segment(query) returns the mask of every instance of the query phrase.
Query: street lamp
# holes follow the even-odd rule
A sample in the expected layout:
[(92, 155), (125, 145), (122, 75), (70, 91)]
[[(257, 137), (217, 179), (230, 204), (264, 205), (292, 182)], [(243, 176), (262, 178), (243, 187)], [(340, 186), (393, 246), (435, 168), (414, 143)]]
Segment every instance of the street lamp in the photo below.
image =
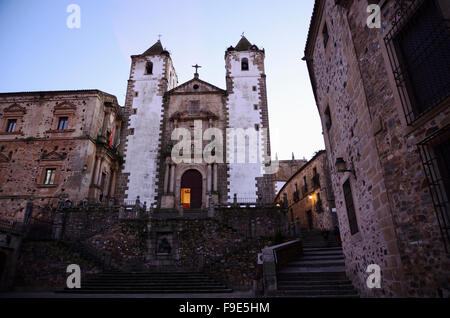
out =
[(352, 172), (356, 179), (356, 176), (355, 171), (353, 167), (353, 162), (352, 165), (352, 169), (347, 169), (346, 162), (342, 157), (338, 157), (336, 160), (335, 165), (337, 172), (341, 173), (348, 172)]

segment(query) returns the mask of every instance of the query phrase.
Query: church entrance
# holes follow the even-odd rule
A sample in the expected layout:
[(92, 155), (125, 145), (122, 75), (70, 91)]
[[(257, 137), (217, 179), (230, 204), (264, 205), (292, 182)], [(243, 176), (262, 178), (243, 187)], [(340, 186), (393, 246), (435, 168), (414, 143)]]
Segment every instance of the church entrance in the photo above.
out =
[(181, 179), (181, 200), (184, 209), (200, 209), (202, 206), (202, 176), (200, 172), (196, 170), (193, 169), (186, 171), (183, 175)]

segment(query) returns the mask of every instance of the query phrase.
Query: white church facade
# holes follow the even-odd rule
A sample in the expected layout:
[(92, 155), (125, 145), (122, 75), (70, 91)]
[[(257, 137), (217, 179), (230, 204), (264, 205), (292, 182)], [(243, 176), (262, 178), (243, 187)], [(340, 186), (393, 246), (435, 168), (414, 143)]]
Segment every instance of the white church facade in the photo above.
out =
[(197, 68), (193, 79), (179, 86), (176, 72), (169, 53), (158, 41), (142, 55), (133, 55), (124, 111), (124, 125), (121, 135), (120, 151), (124, 156), (124, 163), (117, 184), (117, 193), (122, 193), (123, 199), (133, 200), (137, 197), (149, 207), (171, 209), (182, 206), (186, 209), (206, 209), (212, 204), (223, 204), (237, 200), (268, 203), (273, 202), (273, 185), (271, 173), (269, 125), (264, 63), (265, 51), (252, 44), (243, 36), (235, 47), (231, 46), (225, 51), (226, 89), (219, 88), (200, 79)]

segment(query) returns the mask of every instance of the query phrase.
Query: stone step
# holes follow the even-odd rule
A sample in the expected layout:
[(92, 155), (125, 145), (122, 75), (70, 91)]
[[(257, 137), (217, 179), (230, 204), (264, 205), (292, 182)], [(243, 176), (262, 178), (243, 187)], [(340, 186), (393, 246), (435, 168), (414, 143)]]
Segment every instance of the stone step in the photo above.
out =
[(283, 280), (295, 281), (298, 280), (310, 281), (327, 280), (348, 280), (344, 271), (337, 272), (333, 272), (290, 272), (288, 273), (280, 272), (277, 276), (280, 281)]
[(69, 289), (56, 292), (63, 293), (91, 294), (187, 294), (185, 293), (194, 294), (200, 294), (223, 293), (230, 293), (234, 290), (226, 288), (224, 289), (187, 289), (183, 290), (163, 289), (91, 289), (93, 290), (85, 289)]
[(290, 296), (305, 297), (303, 296), (309, 297), (326, 296), (334, 298), (335, 297), (339, 295), (345, 295), (349, 296), (358, 297), (356, 290), (284, 290), (282, 291), (278, 291), (277, 294), (292, 297)]
[(306, 261), (295, 261), (288, 264), (287, 263), (287, 268), (296, 267), (302, 268), (307, 267), (314, 267), (314, 268), (318, 267), (345, 266), (345, 264), (343, 260), (310, 260)]
[(344, 285), (318, 285), (310, 286), (306, 285), (292, 286), (282, 286), (284, 285), (278, 286), (278, 290), (280, 291), (287, 290), (306, 291), (310, 291), (315, 290), (313, 291), (319, 290), (317, 291), (324, 290), (331, 290), (340, 291), (344, 290), (346, 291), (348, 290), (355, 291), (355, 290), (352, 284), (348, 284)]
[(158, 273), (154, 272), (148, 273), (128, 272), (130, 273), (106, 272), (88, 278), (82, 281), (81, 289), (66, 289), (59, 292), (76, 293), (169, 293), (222, 293), (231, 291), (227, 286), (208, 275), (204, 273), (180, 272)]
[(334, 256), (344, 256), (344, 254), (340, 251), (303, 251), (305, 252), (301, 255), (304, 256), (327, 256), (325, 255)]
[(345, 260), (344, 255), (330, 255), (324, 254), (326, 255), (321, 254), (317, 255), (311, 255), (309, 254), (293, 261), (297, 261), (303, 260), (301, 261), (316, 260)]
[(228, 288), (224, 285), (186, 285), (182, 284), (178, 286), (153, 285), (82, 285), (81, 286), (83, 290), (102, 289), (126, 289), (141, 290), (139, 289), (148, 290), (156, 289), (159, 290), (167, 289), (174, 290), (178, 290), (201, 289), (221, 289)]
[(219, 282), (214, 281), (204, 282), (184, 282), (186, 281), (178, 282), (138, 282), (134, 281), (130, 282), (104, 281), (85, 281), (87, 282), (82, 282), (82, 286), (195, 286), (223, 286), (223, 284)]
[(305, 248), (304, 246), (303, 250), (306, 251), (310, 252), (311, 251), (342, 251), (342, 248), (340, 247), (313, 247)]
[(278, 286), (308, 286), (325, 285), (329, 286), (334, 285), (347, 285), (352, 283), (348, 280), (335, 280), (327, 279), (329, 280), (324, 279), (320, 280), (304, 280), (301, 279), (297, 280), (279, 280), (278, 282)]

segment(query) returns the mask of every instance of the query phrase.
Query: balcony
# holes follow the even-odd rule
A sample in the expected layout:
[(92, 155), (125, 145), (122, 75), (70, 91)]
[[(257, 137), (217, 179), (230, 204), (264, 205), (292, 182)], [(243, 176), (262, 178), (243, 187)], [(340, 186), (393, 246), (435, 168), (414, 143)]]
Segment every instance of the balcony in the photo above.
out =
[(317, 174), (313, 176), (311, 180), (313, 188), (314, 189), (320, 188), (320, 178), (319, 174)]
[(300, 200), (300, 196), (298, 191), (294, 191), (296, 192), (293, 192), (293, 200), (294, 202), (298, 202)]

